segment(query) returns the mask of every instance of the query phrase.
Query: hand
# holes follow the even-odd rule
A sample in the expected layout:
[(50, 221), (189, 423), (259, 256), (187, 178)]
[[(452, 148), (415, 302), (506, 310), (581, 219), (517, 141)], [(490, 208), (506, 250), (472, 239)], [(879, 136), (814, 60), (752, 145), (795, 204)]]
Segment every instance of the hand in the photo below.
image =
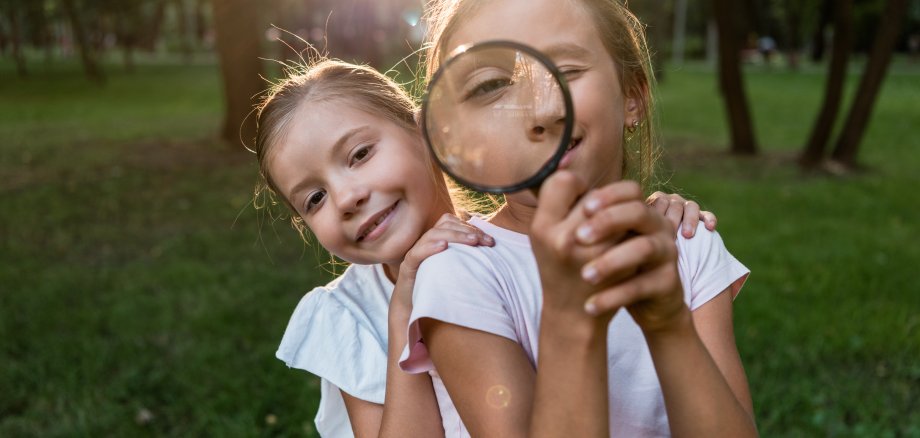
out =
[(634, 182), (624, 181), (599, 188), (585, 196), (584, 213), (587, 218), (577, 229), (576, 238), (580, 244), (595, 245), (604, 241), (616, 243), (603, 253), (584, 265), (581, 271), (585, 281), (602, 289), (586, 301), (585, 308), (589, 313), (601, 315), (610, 313), (624, 306), (644, 331), (667, 328), (674, 322), (683, 322), (689, 311), (683, 300), (683, 293), (677, 269), (677, 252), (673, 223), (662, 214), (641, 202), (641, 188)]
[(692, 238), (695, 234), (698, 222), (702, 220), (706, 228), (710, 231), (714, 231), (717, 224), (717, 218), (712, 212), (706, 211), (701, 211), (699, 204), (693, 201), (685, 199), (679, 195), (675, 194), (666, 194), (657, 190), (645, 200), (647, 204), (654, 207), (657, 211), (665, 215), (673, 224), (676, 229), (680, 225), (682, 235), (686, 238)]
[(575, 234), (577, 227), (588, 219), (579, 200), (587, 190), (585, 182), (571, 172), (560, 170), (551, 175), (542, 185), (538, 204), (530, 230), (530, 239), (539, 270), (544, 300), (544, 312), (553, 312), (554, 316), (571, 317), (575, 320), (584, 320), (594, 324), (596, 320), (584, 312), (584, 303), (589, 297), (603, 289), (582, 280), (580, 272), (583, 265), (601, 254), (613, 245), (606, 240), (598, 244), (580, 244), (576, 241)]
[(495, 244), (494, 239), (479, 229), (451, 214), (444, 214), (433, 227), (423, 234), (405, 256), (400, 266), (396, 284), (391, 302), (391, 311), (396, 305), (405, 310), (411, 310), (411, 295), (419, 265), (427, 258), (444, 250), (448, 247), (448, 243), (460, 243), (475, 246), (491, 246)]

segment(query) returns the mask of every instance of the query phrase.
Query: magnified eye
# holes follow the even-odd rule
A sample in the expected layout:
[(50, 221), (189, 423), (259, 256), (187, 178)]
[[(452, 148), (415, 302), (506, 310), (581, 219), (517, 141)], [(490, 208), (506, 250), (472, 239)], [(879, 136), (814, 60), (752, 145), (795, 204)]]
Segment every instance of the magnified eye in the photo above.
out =
[(514, 83), (510, 77), (499, 77), (486, 80), (478, 83), (468, 91), (464, 97), (464, 100), (482, 98), (498, 92)]

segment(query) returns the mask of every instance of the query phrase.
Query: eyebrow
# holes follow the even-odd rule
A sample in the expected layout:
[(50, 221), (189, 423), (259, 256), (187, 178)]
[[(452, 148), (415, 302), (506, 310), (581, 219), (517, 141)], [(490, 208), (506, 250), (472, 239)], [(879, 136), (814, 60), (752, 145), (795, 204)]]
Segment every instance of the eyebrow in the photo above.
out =
[[(341, 148), (349, 143), (349, 140), (355, 136), (371, 129), (369, 125), (363, 125), (349, 130), (342, 134), (336, 142), (334, 143), (327, 156), (331, 159), (331, 158), (336, 156)], [(297, 193), (304, 187), (312, 183), (313, 179), (308, 176), (296, 184), (290, 191), (290, 195)]]
[(571, 57), (583, 59), (590, 58), (591, 53), (586, 49), (573, 43), (560, 43), (548, 47), (543, 51), (545, 55), (552, 59), (563, 57)]

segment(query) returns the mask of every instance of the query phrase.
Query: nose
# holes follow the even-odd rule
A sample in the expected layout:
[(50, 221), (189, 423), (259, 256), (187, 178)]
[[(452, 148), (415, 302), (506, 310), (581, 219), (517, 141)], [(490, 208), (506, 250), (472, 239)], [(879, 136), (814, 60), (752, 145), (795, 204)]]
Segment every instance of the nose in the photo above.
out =
[(335, 202), (337, 207), (341, 213), (343, 220), (351, 219), (363, 206), (369, 198), (370, 192), (364, 185), (353, 183), (349, 183), (336, 192)]
[(561, 95), (557, 95), (559, 90), (544, 89), (544, 87), (536, 87), (533, 98), (533, 112), (531, 122), (527, 128), (527, 136), (530, 141), (535, 142), (544, 142), (548, 140), (552, 140), (560, 136), (564, 126), (565, 116), (565, 106)]

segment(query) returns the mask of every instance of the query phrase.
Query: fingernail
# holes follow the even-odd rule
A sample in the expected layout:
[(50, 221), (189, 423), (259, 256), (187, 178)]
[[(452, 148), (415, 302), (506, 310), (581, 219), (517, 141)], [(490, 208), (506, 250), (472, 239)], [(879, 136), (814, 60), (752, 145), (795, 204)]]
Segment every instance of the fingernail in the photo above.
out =
[(693, 231), (691, 227), (690, 226), (685, 224), (683, 227), (683, 232), (686, 237), (688, 237), (692, 236)]
[(490, 244), (494, 244), (495, 242), (494, 238), (488, 235), (485, 235), (484, 238), (485, 241)]
[(598, 279), (598, 272), (596, 268), (592, 265), (588, 265), (583, 268), (581, 273), (584, 280), (592, 284), (596, 283)]
[(595, 212), (599, 209), (600, 205), (600, 201), (596, 199), (592, 198), (592, 199), (587, 200), (585, 204), (585, 208), (590, 212)]
[(590, 315), (595, 316), (597, 315), (598, 310), (596, 304), (595, 304), (593, 299), (589, 299), (589, 300), (585, 302), (584, 307), (585, 312)]
[(576, 232), (578, 238), (585, 242), (590, 242), (593, 237), (593, 228), (588, 225), (580, 226)]

